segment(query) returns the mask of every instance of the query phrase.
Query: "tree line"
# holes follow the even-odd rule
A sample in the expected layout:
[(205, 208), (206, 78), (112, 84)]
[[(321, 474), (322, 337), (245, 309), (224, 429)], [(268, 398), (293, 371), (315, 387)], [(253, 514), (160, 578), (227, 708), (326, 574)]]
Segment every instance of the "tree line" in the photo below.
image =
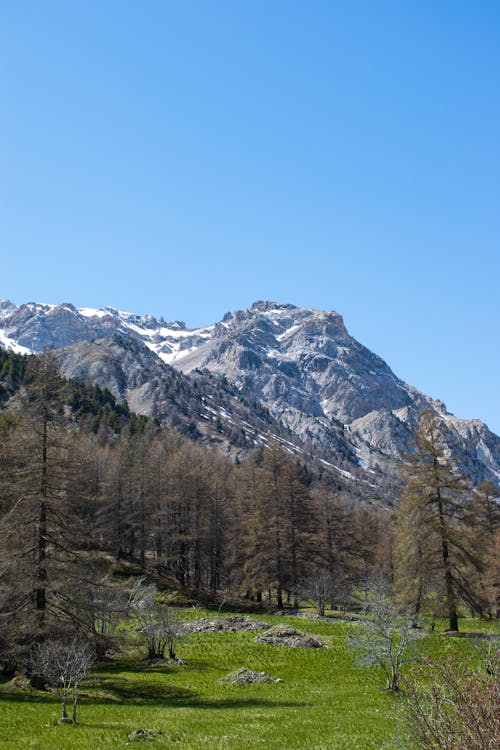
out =
[[(18, 396), (0, 422), (0, 657), (8, 670), (35, 644), (71, 630), (102, 641), (102, 622), (112, 617), (113, 597), (106, 589), (106, 574), (122, 564), (154, 576), (194, 598), (236, 597), (254, 605), (291, 606), (314, 599), (319, 610), (350, 606), (352, 594), (377, 575), (390, 580), (402, 606), (411, 607), (416, 624), (423, 613), (448, 614), (450, 628), (457, 629), (460, 606), (487, 618), (499, 615), (498, 547), (499, 543), (498, 488), (488, 483), (474, 489), (457, 471), (452, 458), (451, 437), (431, 414), (423, 415), (414, 450), (402, 464), (402, 499), (396, 514), (353, 500), (325, 478), (315, 480), (295, 455), (272, 443), (237, 463), (149, 420), (132, 414), (108, 393), (94, 388), (79, 392), (58, 374), (53, 358), (48, 353), (12, 369)], [(6, 391), (16, 391), (11, 382)]]

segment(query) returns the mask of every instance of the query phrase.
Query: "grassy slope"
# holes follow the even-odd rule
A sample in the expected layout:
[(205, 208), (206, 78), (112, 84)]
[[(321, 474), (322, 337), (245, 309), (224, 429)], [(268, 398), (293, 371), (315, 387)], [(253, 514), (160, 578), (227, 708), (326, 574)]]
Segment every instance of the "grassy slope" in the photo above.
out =
[[(9, 692), (6, 684), (0, 692), (0, 746), (16, 750), (31, 748), (38, 750), (97, 750), (127, 745), (127, 734), (139, 726), (163, 731), (148, 745), (188, 750), (202, 748), (233, 750), (244, 748), (330, 750), (379, 750), (391, 734), (396, 697), (379, 689), (384, 684), (378, 670), (357, 669), (346, 647), (346, 634), (355, 626), (338, 622), (318, 622), (273, 617), (273, 621), (293, 622), (294, 626), (322, 636), (330, 648), (318, 650), (285, 648), (253, 643), (253, 633), (220, 633), (192, 635), (179, 649), (179, 655), (188, 662), (186, 667), (149, 666), (129, 656), (98, 666), (86, 683), (80, 705), (80, 726), (57, 725), (59, 705), (52, 697)], [(219, 678), (242, 666), (265, 671), (273, 677), (280, 677), (284, 682), (231, 687), (218, 682)], [(455, 639), (437, 635), (425, 637), (425, 651), (432, 652), (455, 649), (468, 650), (475, 647), (470, 639)]]

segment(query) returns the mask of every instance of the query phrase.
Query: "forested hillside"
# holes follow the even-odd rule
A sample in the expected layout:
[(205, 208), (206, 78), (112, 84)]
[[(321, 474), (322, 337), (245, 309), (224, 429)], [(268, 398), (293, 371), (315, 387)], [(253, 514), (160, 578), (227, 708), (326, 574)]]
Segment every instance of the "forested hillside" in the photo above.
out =
[(465, 420), (448, 412), (444, 402), (423, 393), (397, 376), (384, 360), (350, 335), (340, 314), (271, 301), (257, 301), (249, 309), (227, 313), (219, 323), (191, 330), (181, 321), (170, 322), (106, 307), (101, 309), (77, 308), (70, 303), (56, 304), (28, 303), (19, 306), (0, 300), (0, 343), (20, 353), (40, 353), (47, 349), (55, 352), (60, 371), (68, 378), (77, 378), (110, 390), (118, 401), (126, 400), (133, 412), (154, 418), (208, 445), (217, 446), (233, 456), (246, 457), (251, 449), (272, 439), (302, 455), (309, 465), (315, 460), (353, 495), (361, 484), (365, 495), (371, 487), (373, 500), (383, 505), (390, 504), (402, 456), (412, 450), (414, 432), (424, 411), (431, 411), (453, 435), (454, 453), (460, 467), (476, 484), (486, 479), (497, 483), (500, 476), (500, 439), (480, 420)]
[(1, 353), (3, 411), (0, 422), (0, 568), (1, 656), (6, 669), (24, 658), (32, 643), (68, 627), (95, 639), (107, 597), (102, 594), (103, 578), (120, 569), (146, 572), (167, 587), (194, 599), (234, 598), (253, 606), (296, 606), (306, 599), (340, 608), (349, 604), (354, 592), (377, 576), (392, 582), (402, 601), (412, 607), (416, 621), (421, 612), (447, 613), (454, 628), (460, 607), (489, 618), (498, 614), (498, 489), (488, 482), (475, 489), (454, 471), (442, 426), (430, 414), (419, 428), (417, 449), (407, 463), (403, 476), (403, 501), (396, 515), (343, 494), (331, 479), (311, 474), (306, 465), (277, 443), (260, 448), (241, 461), (234, 461), (144, 417), (137, 417), (107, 391), (62, 379), (50, 354), (29, 358)]

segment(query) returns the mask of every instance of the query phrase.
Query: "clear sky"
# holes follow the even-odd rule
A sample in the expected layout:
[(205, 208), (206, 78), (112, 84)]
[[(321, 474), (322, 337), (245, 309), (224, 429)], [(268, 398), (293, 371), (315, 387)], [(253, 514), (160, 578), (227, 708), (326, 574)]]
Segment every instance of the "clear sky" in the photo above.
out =
[(104, 306), (184, 320), (192, 327), (216, 321), (228, 310), (244, 308), (259, 298), (341, 312), (351, 333), (386, 360), (400, 377), (444, 402), (457, 416), (480, 418), (500, 434), (499, 368), (500, 188), (500, 3), (496, 0), (394, 0), (251, 0), (144, 0), (4, 0), (0, 2), (0, 190), (1, 296), (15, 301), (72, 302), (78, 306)]

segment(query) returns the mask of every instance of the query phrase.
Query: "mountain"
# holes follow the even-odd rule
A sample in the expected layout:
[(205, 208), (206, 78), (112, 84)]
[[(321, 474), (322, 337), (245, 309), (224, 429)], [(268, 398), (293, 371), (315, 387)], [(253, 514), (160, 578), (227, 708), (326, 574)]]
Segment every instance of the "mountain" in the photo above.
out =
[(276, 437), (292, 451), (315, 456), (322, 466), (350, 483), (360, 482), (379, 490), (393, 474), (402, 454), (412, 449), (412, 434), (422, 411), (432, 409), (451, 429), (463, 469), (475, 479), (500, 480), (500, 439), (478, 420), (462, 420), (448, 413), (444, 404), (425, 395), (398, 378), (383, 360), (350, 336), (339, 314), (266, 301), (255, 302), (250, 309), (226, 314), (219, 323), (198, 329), (188, 329), (184, 323), (117, 311), (113, 308), (77, 308), (69, 303), (54, 305), (28, 303), (18, 307), (9, 301), (0, 302), (0, 344), (20, 352), (39, 352), (46, 348), (56, 350), (62, 372), (108, 387), (117, 397), (127, 399), (132, 409), (178, 427), (234, 453)]

